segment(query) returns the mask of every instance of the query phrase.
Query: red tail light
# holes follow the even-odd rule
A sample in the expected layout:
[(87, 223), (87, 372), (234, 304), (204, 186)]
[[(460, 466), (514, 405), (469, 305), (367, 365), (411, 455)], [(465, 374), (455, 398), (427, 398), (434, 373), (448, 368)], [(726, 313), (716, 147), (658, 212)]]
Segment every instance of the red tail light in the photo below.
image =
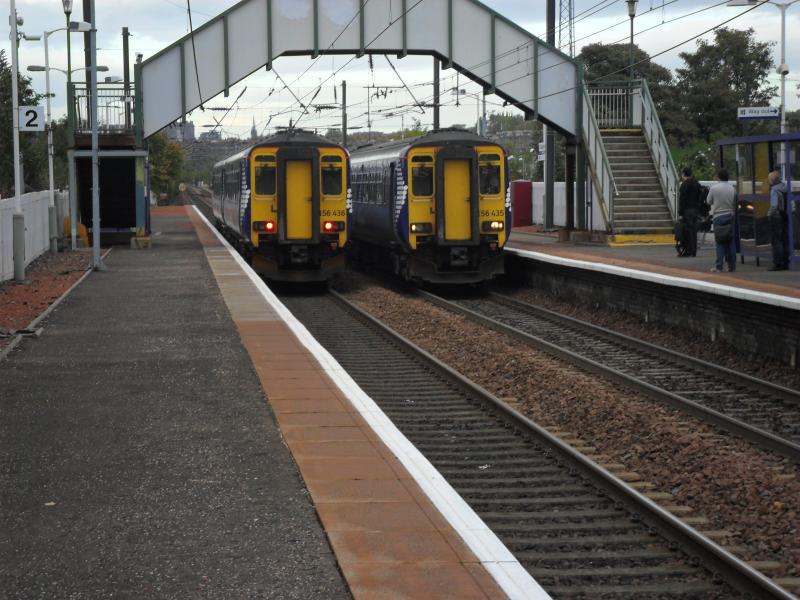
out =
[(343, 231), (345, 227), (345, 223), (341, 221), (324, 221), (322, 227), (323, 231), (327, 233), (332, 232), (336, 232)]
[(257, 231), (270, 233), (274, 233), (276, 229), (276, 224), (272, 221), (254, 221), (252, 225), (254, 231)]

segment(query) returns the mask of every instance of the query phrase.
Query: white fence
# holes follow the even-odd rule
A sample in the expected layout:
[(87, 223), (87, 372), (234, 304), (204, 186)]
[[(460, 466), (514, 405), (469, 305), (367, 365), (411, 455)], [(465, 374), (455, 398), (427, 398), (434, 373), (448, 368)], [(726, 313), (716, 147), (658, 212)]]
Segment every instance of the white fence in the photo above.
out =
[[(586, 199), (587, 207), (586, 224), (588, 229), (598, 231), (605, 231), (605, 220), (592, 186), (589, 184)], [(566, 184), (562, 182), (554, 182), (554, 208), (553, 221), (555, 226), (566, 226)], [(544, 197), (545, 187), (543, 182), (532, 182), (532, 223), (541, 225), (544, 221)], [(577, 216), (577, 201), (574, 209)]]
[[(49, 191), (27, 193), (22, 196), (21, 200), (25, 226), (25, 262), (26, 266), (49, 249), (49, 217), (48, 213), (49, 197)], [(15, 199), (13, 197), (0, 200), (0, 282), (13, 278), (13, 215), (15, 211)], [(60, 230), (63, 219), (63, 215), (68, 214), (68, 194), (57, 192), (55, 198), (58, 215), (57, 224)]]

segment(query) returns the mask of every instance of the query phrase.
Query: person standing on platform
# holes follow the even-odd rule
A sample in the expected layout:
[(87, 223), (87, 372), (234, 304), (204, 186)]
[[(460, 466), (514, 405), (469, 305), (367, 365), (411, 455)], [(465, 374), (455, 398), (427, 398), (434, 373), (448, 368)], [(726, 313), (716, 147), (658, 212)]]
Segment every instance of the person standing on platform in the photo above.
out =
[(721, 168), (717, 174), (718, 182), (709, 189), (707, 201), (710, 207), (716, 245), (716, 266), (710, 270), (714, 272), (722, 272), (724, 262), (727, 262), (729, 272), (734, 272), (736, 268), (736, 248), (734, 236), (734, 221), (736, 206), (736, 192), (733, 186), (728, 181), (729, 177), (727, 169)]
[(768, 180), (770, 188), (770, 206), (768, 212), (768, 217), (770, 228), (773, 262), (773, 266), (770, 271), (788, 270), (787, 228), (788, 222), (786, 208), (787, 186), (781, 179), (779, 171), (775, 170), (768, 174)]
[(697, 246), (697, 240), (698, 218), (700, 211), (700, 201), (701, 191), (699, 182), (694, 178), (690, 168), (686, 167), (682, 170), (682, 182), (679, 191), (679, 198), (678, 213), (683, 223), (683, 235), (686, 251), (686, 253), (678, 256), (696, 256)]

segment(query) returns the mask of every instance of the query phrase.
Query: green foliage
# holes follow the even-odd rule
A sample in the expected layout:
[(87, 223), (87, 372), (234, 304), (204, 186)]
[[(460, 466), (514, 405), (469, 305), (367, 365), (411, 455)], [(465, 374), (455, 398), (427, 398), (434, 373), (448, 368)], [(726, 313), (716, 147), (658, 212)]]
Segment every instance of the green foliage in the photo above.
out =
[[(13, 122), (16, 117), (13, 113), (11, 86), (11, 66), (4, 50), (0, 50), (0, 196), (7, 197), (13, 195), (15, 191), (13, 161)], [(23, 159), (22, 163), (24, 180), (23, 191), (38, 190), (47, 188), (47, 156), (46, 133), (20, 133), (20, 149)], [(37, 105), (43, 97), (32, 90), (30, 78), (18, 75), (19, 105)]]
[(168, 139), (163, 132), (148, 138), (148, 145), (150, 160), (150, 176), (151, 186), (154, 192), (176, 195), (178, 185), (183, 176), (184, 160), (184, 151), (181, 145)]
[(715, 31), (715, 39), (711, 42), (700, 39), (695, 52), (682, 52), (680, 56), (686, 67), (677, 69), (677, 86), (682, 110), (686, 120), (694, 125), (698, 135), (707, 141), (712, 141), (713, 135), (735, 135), (741, 133), (736, 114), (738, 106), (767, 106), (777, 91), (776, 87), (768, 85), (768, 77), (773, 64), (771, 53), (772, 42), (757, 42), (752, 28), (744, 31), (723, 28)]
[(679, 148), (673, 148), (672, 151), (673, 160), (679, 172), (685, 167), (692, 169), (694, 176), (699, 180), (714, 180), (716, 177), (716, 171), (718, 159), (718, 152), (716, 144), (699, 141)]

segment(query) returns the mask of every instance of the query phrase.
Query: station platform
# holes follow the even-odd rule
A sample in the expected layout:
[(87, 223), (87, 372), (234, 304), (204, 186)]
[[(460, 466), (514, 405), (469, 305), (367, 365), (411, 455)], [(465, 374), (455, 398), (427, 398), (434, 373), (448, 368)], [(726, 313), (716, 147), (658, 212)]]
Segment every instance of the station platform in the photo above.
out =
[(186, 206), (153, 210), (153, 247), (149, 250), (114, 249), (105, 261), (109, 271), (90, 275), (43, 323), (43, 336), (25, 341), (0, 364), (0, 442), (3, 532), (0, 536), (0, 578), (9, 597), (94, 597), (118, 595), (135, 597), (406, 598), (547, 598), (503, 545), (274, 296), (193, 207)]
[(673, 245), (665, 244), (651, 245), (609, 246), (589, 244), (560, 244), (554, 236), (538, 233), (521, 228), (512, 230), (507, 249), (533, 253), (543, 260), (548, 260), (581, 268), (602, 270), (612, 274), (690, 288), (700, 291), (786, 307), (800, 309), (800, 271), (767, 271), (772, 261), (762, 259), (759, 267), (753, 258), (747, 257), (743, 265), (740, 259), (735, 272), (714, 273), (710, 271), (715, 262), (715, 247), (712, 234), (707, 235), (704, 244), (701, 233), (698, 239), (697, 257), (678, 257)]

